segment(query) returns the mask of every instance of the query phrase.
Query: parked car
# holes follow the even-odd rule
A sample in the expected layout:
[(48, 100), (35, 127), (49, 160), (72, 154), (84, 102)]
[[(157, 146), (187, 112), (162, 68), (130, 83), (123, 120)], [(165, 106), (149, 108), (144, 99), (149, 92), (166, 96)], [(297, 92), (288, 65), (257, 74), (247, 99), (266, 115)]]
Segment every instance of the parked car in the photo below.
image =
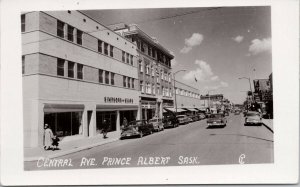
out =
[(245, 115), (245, 126), (248, 125), (262, 125), (262, 118), (260, 113), (255, 111), (248, 111)]
[(215, 126), (226, 126), (227, 122), (227, 119), (226, 119), (224, 114), (219, 113), (217, 114), (212, 114), (208, 120), (207, 118), (207, 123), (208, 127)]
[(224, 114), (225, 116), (229, 116), (229, 112), (226, 110), (225, 109)]
[(188, 124), (190, 120), (186, 115), (180, 115), (176, 116), (179, 122), (179, 126), (180, 125)]
[(179, 122), (175, 115), (170, 115), (168, 116), (164, 116), (163, 120), (164, 128), (172, 127), (174, 128), (179, 126)]
[(199, 119), (198, 115), (188, 115), (187, 117), (191, 119), (193, 123), (193, 121), (198, 121)]
[(207, 116), (203, 113), (200, 113), (199, 116), (200, 120), (207, 118), (205, 117)]
[(164, 130), (164, 126), (161, 118), (153, 118), (149, 120), (149, 124), (152, 125), (154, 130), (158, 132), (159, 131), (160, 131)]
[(150, 134), (154, 131), (153, 126), (149, 124), (146, 120), (137, 120), (129, 122), (128, 126), (123, 128), (121, 134), (121, 139), (132, 137), (140, 137), (140, 138), (144, 136), (145, 135)]

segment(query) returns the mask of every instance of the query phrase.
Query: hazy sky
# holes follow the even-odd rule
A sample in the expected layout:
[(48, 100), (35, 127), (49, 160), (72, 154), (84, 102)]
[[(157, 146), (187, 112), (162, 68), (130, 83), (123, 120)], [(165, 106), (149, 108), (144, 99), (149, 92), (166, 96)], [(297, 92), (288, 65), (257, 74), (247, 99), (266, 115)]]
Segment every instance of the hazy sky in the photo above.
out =
[(147, 33), (148, 35), (156, 37), (163, 46), (174, 53), (175, 58), (172, 62), (173, 72), (182, 69), (186, 69), (186, 72), (181, 72), (176, 75), (176, 79), (199, 89), (201, 94), (207, 94), (209, 89), (211, 94), (223, 93), (226, 98), (235, 103), (242, 103), (246, 97), (246, 93), (249, 89), (249, 82), (245, 79), (239, 80), (238, 77), (250, 77), (253, 90), (253, 84), (252, 80), (256, 78), (268, 78), (272, 70), (271, 47), (271, 11), (270, 7), (223, 7), (220, 8), (188, 8), (166, 9), (148, 9), (98, 10), (82, 11), (105, 25), (108, 25), (123, 22), (128, 24), (133, 23), (138, 24), (140, 29)]

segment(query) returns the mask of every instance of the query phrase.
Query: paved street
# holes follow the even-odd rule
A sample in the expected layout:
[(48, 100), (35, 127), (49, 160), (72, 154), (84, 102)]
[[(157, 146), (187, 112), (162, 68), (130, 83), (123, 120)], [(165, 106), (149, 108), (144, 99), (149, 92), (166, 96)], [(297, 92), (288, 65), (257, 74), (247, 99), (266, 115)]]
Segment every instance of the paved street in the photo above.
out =
[[(273, 150), (273, 133), (264, 126), (244, 126), (244, 116), (231, 114), (227, 118), (228, 122), (227, 126), (223, 128), (207, 128), (206, 120), (195, 122), (172, 129), (165, 129), (164, 131), (140, 138), (122, 140), (93, 148), (54, 159), (61, 164), (54, 167), (55, 164), (48, 161), (40, 160), (38, 162), (25, 162), (25, 170), (48, 169), (63, 169), (86, 168), (119, 167), (154, 166), (191, 165), (208, 165), (231, 164), (240, 164), (273, 163), (274, 159)], [(119, 160), (114, 159), (119, 157)]]

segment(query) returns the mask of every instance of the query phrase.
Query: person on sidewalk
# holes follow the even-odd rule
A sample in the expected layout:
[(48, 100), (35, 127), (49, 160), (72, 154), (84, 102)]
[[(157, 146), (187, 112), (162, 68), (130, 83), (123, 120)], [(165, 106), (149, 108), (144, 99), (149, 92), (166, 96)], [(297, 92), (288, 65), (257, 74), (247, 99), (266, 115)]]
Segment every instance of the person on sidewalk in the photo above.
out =
[(58, 143), (60, 140), (55, 134), (52, 139), (52, 146), (53, 146), (52, 150), (55, 151), (53, 150), (58, 150), (59, 148), (58, 147), (59, 143)]
[(108, 120), (104, 119), (103, 124), (103, 130), (102, 128), (103, 137), (104, 139), (108, 138), (107, 135), (107, 133), (110, 127), (110, 124)]
[(44, 134), (44, 149), (47, 150), (51, 149), (51, 146), (53, 142), (52, 143), (53, 133), (52, 131), (48, 125), (49, 124), (45, 124), (44, 129), (45, 129)]
[(127, 117), (124, 117), (121, 128), (122, 132), (123, 132), (126, 127), (128, 126), (128, 122), (126, 118)]

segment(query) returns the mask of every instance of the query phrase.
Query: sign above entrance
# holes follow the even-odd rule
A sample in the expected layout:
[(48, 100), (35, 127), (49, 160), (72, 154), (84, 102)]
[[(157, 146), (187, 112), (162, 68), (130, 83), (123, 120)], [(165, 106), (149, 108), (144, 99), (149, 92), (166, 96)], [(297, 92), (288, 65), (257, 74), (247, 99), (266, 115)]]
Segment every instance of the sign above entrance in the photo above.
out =
[(122, 103), (131, 104), (133, 103), (133, 99), (131, 98), (126, 98), (112, 97), (104, 97), (104, 102), (107, 103)]

